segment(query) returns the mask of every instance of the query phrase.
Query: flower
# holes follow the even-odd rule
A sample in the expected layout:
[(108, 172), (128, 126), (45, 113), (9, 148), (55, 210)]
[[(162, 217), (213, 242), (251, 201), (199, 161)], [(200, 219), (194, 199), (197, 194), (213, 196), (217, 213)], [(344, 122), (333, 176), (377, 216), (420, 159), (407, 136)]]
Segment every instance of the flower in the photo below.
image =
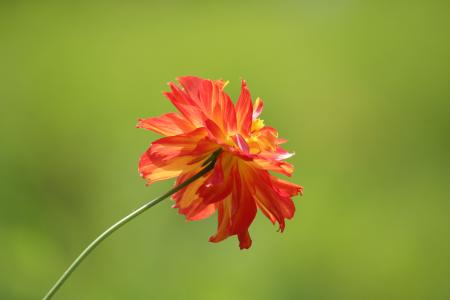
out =
[(279, 146), (287, 140), (278, 137), (278, 132), (273, 128), (265, 125), (259, 117), (263, 108), (263, 101), (258, 97), (253, 105), (251, 95), (243, 79), (239, 98), (235, 106), (224, 89), (228, 82), (220, 80), (211, 80), (190, 76), (177, 78), (181, 86), (169, 82), (171, 91), (163, 93), (180, 112), (170, 113), (155, 117), (139, 120), (137, 127), (147, 129), (166, 136), (153, 142), (150, 147), (142, 156), (139, 163), (139, 173), (150, 184), (156, 181), (177, 177), (176, 184), (180, 184), (197, 173), (212, 154), (221, 149), (213, 170), (173, 195), (174, 207), (189, 220), (198, 220), (206, 218), (218, 210), (218, 225), (216, 234), (210, 237), (210, 242), (219, 242), (233, 235), (238, 235), (240, 249), (248, 249), (252, 243), (248, 230), (255, 217), (258, 207), (273, 223), (278, 222), (281, 233), (285, 227), (285, 219), (290, 219), (294, 216), (295, 208), (291, 197), (302, 193), (303, 187), (278, 178), (268, 172), (272, 171), (289, 176), (293, 173), (293, 166), (283, 160), (293, 155)]

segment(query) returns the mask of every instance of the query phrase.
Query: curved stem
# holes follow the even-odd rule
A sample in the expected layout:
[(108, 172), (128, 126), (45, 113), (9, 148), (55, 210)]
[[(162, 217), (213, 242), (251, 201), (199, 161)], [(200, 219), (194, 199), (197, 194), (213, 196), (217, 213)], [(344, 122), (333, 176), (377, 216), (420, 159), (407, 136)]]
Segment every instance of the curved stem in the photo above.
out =
[(73, 262), (43, 298), (43, 300), (50, 300), (68, 278), (83, 260), (104, 240), (113, 233), (126, 224), (150, 208), (177, 192), (204, 175), (213, 169), (217, 158), (221, 151), (220, 149), (215, 151), (208, 160), (208, 164), (199, 172), (179, 185), (173, 188), (161, 196), (145, 204), (114, 224), (101, 234), (92, 242), (84, 250)]

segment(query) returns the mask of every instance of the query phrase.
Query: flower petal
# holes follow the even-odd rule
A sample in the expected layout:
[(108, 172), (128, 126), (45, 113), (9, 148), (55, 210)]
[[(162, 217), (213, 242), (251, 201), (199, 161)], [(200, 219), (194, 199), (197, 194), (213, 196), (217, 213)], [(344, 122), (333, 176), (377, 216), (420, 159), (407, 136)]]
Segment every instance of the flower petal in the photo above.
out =
[(253, 120), (257, 119), (259, 117), (262, 112), (264, 105), (264, 104), (261, 98), (258, 97), (255, 101), (254, 105), (253, 106), (253, 112), (252, 116)]
[(271, 176), (272, 185), (277, 191), (279, 195), (285, 197), (289, 197), (296, 196), (300, 194), (301, 196), (303, 193), (303, 187), (298, 185), (278, 178), (274, 176)]
[(231, 212), (232, 208), (231, 206), (232, 198), (231, 193), (229, 196), (219, 203), (217, 204), (218, 216), (218, 220), (217, 233), (212, 236), (209, 239), (210, 242), (216, 243), (221, 241), (232, 235), (231, 228)]
[(256, 203), (261, 210), (271, 221), (273, 224), (276, 220), (280, 227), (281, 233), (285, 227), (285, 218), (290, 219), (294, 216), (295, 210), (295, 206), (290, 197), (297, 195), (302, 189), (302, 187), (279, 179), (271, 175), (266, 171), (258, 171), (253, 173), (253, 177), (255, 181)]
[(237, 134), (232, 137), (232, 138), (234, 142), (244, 154), (248, 154), (249, 152), (249, 146), (245, 140), (240, 134)]
[(289, 158), (296, 154), (295, 153), (289, 152), (284, 149), (280, 147), (277, 147), (274, 152), (266, 151), (262, 152), (257, 155), (261, 158), (262, 158), (270, 160), (274, 160), (281, 161)]
[(202, 84), (202, 83), (207, 80), (194, 76), (182, 76), (177, 78), (177, 79), (183, 87), (187, 94), (196, 102), (198, 102), (199, 98), (199, 90)]
[(236, 113), (234, 105), (230, 98), (222, 89), (218, 94), (218, 101), (219, 105), (215, 107), (214, 115), (214, 119), (223, 127), (226, 132), (236, 132), (237, 124), (236, 117)]
[(196, 214), (191, 214), (188, 220), (191, 221), (196, 221), (204, 219), (209, 217), (213, 214), (214, 214), (217, 209), (215, 204), (208, 204), (203, 210), (199, 210)]
[(274, 159), (266, 159), (258, 156), (253, 159), (253, 161), (257, 167), (264, 170), (273, 171), (287, 176), (291, 176), (294, 170), (294, 168), (292, 164), (283, 161), (279, 161)]
[(171, 136), (181, 134), (187, 132), (193, 131), (195, 128), (191, 122), (187, 120), (182, 116), (176, 113), (169, 113), (159, 117), (155, 117), (144, 119), (139, 119), (139, 123), (137, 125), (138, 128), (142, 128), (147, 129), (166, 136)]
[(246, 137), (250, 135), (249, 134), (251, 129), (252, 119), (252, 105), (251, 96), (246, 84), (247, 83), (242, 79), (241, 93), (239, 97), (236, 105), (236, 109), (237, 129), (241, 133)]
[(220, 144), (224, 144), (225, 143), (227, 138), (225, 134), (219, 126), (213, 121), (209, 119), (208, 119), (206, 120), (205, 121), (205, 126), (207, 129), (209, 133), (209, 137), (213, 140)]
[(251, 245), (251, 241), (248, 230), (256, 215), (257, 210), (255, 200), (251, 192), (252, 188), (247, 181), (245, 176), (246, 170), (245, 166), (238, 163), (233, 166), (231, 173), (233, 181), (232, 193), (222, 201), (218, 203), (218, 228), (216, 234), (210, 237), (209, 241), (214, 242), (218, 242), (232, 235), (237, 235), (240, 242), (240, 249), (248, 249)]
[(202, 149), (211, 149), (209, 152), (198, 154), (198, 148), (201, 144), (203, 148), (204, 142), (200, 142), (207, 136), (207, 131), (203, 128), (199, 128), (189, 133), (173, 136), (163, 138), (153, 142), (149, 149), (142, 155), (139, 165), (139, 172), (150, 184), (156, 181), (172, 178), (177, 176), (184, 172), (194, 169), (198, 170), (201, 165), (201, 161), (198, 157), (205, 159), (208, 157), (214, 148), (211, 147)]
[(213, 91), (213, 82), (210, 80), (197, 77), (193, 76), (186, 76), (177, 78), (184, 90), (190, 100), (191, 98), (192, 105), (194, 105), (201, 111), (202, 111), (206, 118), (210, 118), (212, 114), (212, 109), (215, 105), (216, 99), (212, 97)]
[[(199, 188), (203, 186), (208, 177), (212, 175), (207, 174), (187, 186), (173, 195), (172, 194), (172, 199), (176, 202), (173, 207), (178, 209), (178, 213), (185, 215), (187, 220), (193, 221), (208, 217), (215, 211), (215, 204), (206, 203), (198, 194)], [(187, 172), (181, 175), (177, 180), (176, 185), (179, 185), (196, 174), (196, 170), (192, 170), (194, 171)]]
[(227, 153), (222, 153), (218, 158), (215, 166), (210, 177), (206, 180), (204, 185), (199, 188), (198, 194), (203, 198), (205, 202), (210, 203), (216, 203), (226, 198), (232, 191), (233, 180), (231, 172), (232, 172), (232, 168), (235, 163), (235, 158), (231, 155)]
[(248, 229), (238, 233), (239, 245), (240, 249), (248, 249), (251, 247), (252, 243), (251, 237), (250, 237)]
[(170, 89), (171, 87), (171, 92), (165, 92), (163, 93), (182, 114), (184, 117), (197, 127), (202, 127), (204, 118), (204, 114), (198, 106), (196, 102), (195, 102), (183, 91), (174, 84), (169, 82)]

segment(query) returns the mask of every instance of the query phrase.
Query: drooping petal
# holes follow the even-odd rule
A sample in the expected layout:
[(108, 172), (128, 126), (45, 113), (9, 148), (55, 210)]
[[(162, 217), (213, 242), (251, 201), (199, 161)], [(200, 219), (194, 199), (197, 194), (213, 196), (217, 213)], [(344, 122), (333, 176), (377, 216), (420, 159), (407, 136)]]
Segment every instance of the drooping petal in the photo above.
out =
[(236, 105), (236, 110), (237, 130), (246, 137), (249, 136), (250, 131), (252, 122), (252, 115), (253, 113), (251, 96), (246, 84), (245, 80), (242, 80), (241, 92)]
[(248, 175), (244, 173), (246, 172), (245, 168), (239, 168), (240, 175), (236, 176), (235, 188), (232, 195), (236, 198), (233, 199), (233, 203), (238, 203), (237, 206), (236, 212), (233, 216), (232, 221), (232, 231), (238, 235), (240, 249), (247, 249), (251, 247), (252, 242), (249, 235), (248, 230), (256, 215), (257, 209), (255, 198), (253, 193), (251, 192), (254, 188), (249, 180)]
[(171, 136), (181, 134), (187, 132), (193, 131), (195, 128), (193, 124), (182, 116), (176, 113), (169, 113), (163, 115), (159, 117), (153, 117), (145, 119), (139, 119), (139, 123), (137, 125), (138, 128), (142, 128), (147, 129), (166, 136)]
[(285, 219), (290, 219), (294, 216), (295, 210), (295, 206), (290, 198), (300, 193), (302, 189), (302, 187), (279, 179), (271, 175), (266, 171), (255, 171), (252, 176), (255, 180), (255, 185), (256, 203), (263, 213), (270, 219), (272, 223), (277, 222), (279, 223), (281, 233), (285, 227)]
[(217, 231), (214, 235), (209, 238), (209, 241), (216, 243), (222, 241), (228, 237), (232, 235), (231, 228), (232, 202), (232, 198), (231, 194), (224, 199), (224, 200), (217, 204), (218, 216), (218, 220)]
[(276, 189), (280, 196), (286, 197), (290, 197), (300, 195), (304, 194), (303, 193), (303, 187), (298, 185), (281, 179), (274, 176), (271, 176), (272, 186)]
[(188, 220), (191, 221), (195, 221), (204, 219), (209, 217), (215, 213), (217, 209), (216, 206), (216, 204), (209, 204), (204, 208), (196, 213), (191, 215)]
[(252, 242), (248, 229), (238, 232), (238, 234), (239, 246), (241, 250), (244, 249), (248, 249), (251, 247), (252, 243)]
[(257, 209), (254, 197), (251, 192), (252, 188), (247, 181), (244, 173), (246, 172), (245, 168), (238, 163), (233, 166), (231, 173), (233, 182), (232, 189), (232, 193), (222, 201), (218, 203), (218, 226), (217, 233), (209, 238), (210, 242), (218, 242), (223, 240), (232, 235), (237, 235), (240, 242), (240, 249), (248, 249), (251, 245), (251, 240), (248, 231), (248, 229), (255, 217)]

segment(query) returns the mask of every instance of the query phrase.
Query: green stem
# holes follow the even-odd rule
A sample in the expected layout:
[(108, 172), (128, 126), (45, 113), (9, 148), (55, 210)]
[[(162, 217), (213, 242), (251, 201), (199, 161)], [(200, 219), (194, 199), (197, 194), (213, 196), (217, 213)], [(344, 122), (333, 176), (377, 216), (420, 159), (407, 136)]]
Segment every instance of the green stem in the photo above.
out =
[(68, 278), (86, 257), (104, 240), (113, 233), (126, 224), (147, 210), (185, 187), (209, 172), (213, 169), (217, 158), (221, 151), (220, 149), (215, 151), (208, 160), (208, 164), (199, 172), (179, 185), (173, 188), (163, 195), (145, 204), (117, 222), (106, 230), (87, 246), (83, 252), (78, 256), (43, 298), (43, 300), (50, 300)]

